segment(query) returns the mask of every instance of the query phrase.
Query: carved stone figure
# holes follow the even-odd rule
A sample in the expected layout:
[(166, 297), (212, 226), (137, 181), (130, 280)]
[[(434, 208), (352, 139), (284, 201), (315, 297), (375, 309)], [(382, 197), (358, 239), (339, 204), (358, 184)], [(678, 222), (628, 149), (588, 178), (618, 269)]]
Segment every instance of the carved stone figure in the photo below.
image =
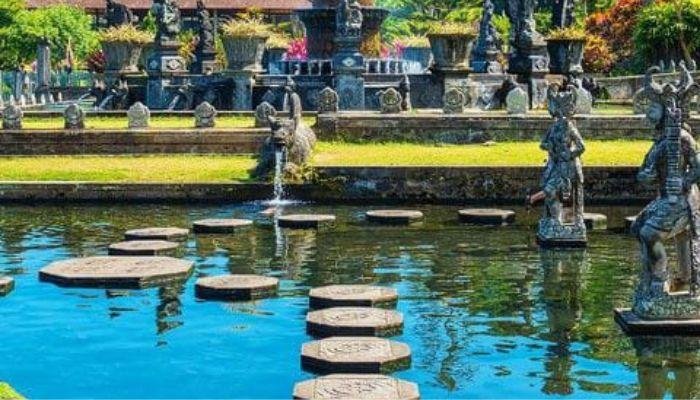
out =
[(211, 128), (215, 127), (215, 120), (217, 113), (216, 109), (208, 102), (203, 102), (196, 107), (194, 112), (195, 120), (195, 128)]
[(276, 117), (277, 113), (276, 109), (270, 103), (266, 102), (262, 102), (255, 110), (255, 127), (269, 127), (269, 117)]
[(195, 49), (195, 60), (193, 64), (193, 71), (196, 73), (210, 73), (214, 71), (216, 62), (215, 35), (215, 27), (209, 12), (205, 6), (203, 0), (197, 0), (197, 21), (198, 25), (197, 38), (197, 43)]
[(524, 115), (528, 113), (529, 107), (529, 97), (527, 92), (523, 88), (519, 86), (515, 86), (506, 96), (506, 107), (508, 114), (515, 115)]
[(140, 102), (136, 102), (131, 106), (127, 112), (128, 126), (130, 129), (147, 128), (149, 127), (150, 119), (150, 111), (145, 105)]
[(394, 88), (389, 88), (379, 93), (380, 111), (383, 114), (397, 114), (402, 112), (402, 104), (403, 100), (401, 94)]
[(339, 111), (339, 97), (336, 91), (329, 87), (325, 87), (319, 94), (318, 105), (318, 114), (331, 113), (335, 113)]
[(156, 22), (156, 42), (161, 43), (172, 42), (177, 40), (177, 36), (180, 32), (181, 28), (181, 16), (180, 11), (175, 0), (154, 0), (151, 10)]
[(574, 22), (574, 16), (575, 0), (554, 0), (552, 6), (552, 26), (560, 28), (570, 27)]
[(460, 90), (456, 88), (449, 88), (445, 93), (443, 99), (443, 112), (446, 114), (460, 114), (464, 112), (466, 99), (464, 93)]
[(116, 27), (124, 25), (136, 23), (137, 19), (133, 13), (128, 7), (113, 0), (106, 0), (106, 5), (105, 18), (107, 27)]
[(85, 113), (83, 109), (76, 103), (71, 103), (64, 111), (64, 128), (70, 130), (81, 129), (85, 129)]
[(495, 8), (492, 0), (484, 0), (483, 7), (483, 12), (480, 24), (479, 34), (472, 54), (471, 67), (474, 72), (478, 73), (499, 74), (503, 72), (503, 68), (498, 59), (501, 49), (502, 41), (492, 22)]
[(509, 59), (509, 68), (511, 72), (523, 74), (527, 75), (533, 72), (538, 73), (547, 73), (549, 66), (549, 60), (546, 47), (546, 43), (543, 37), (536, 29), (536, 23), (534, 17), (535, 8), (537, 0), (509, 0), (506, 4), (506, 12), (511, 24), (510, 38), (511, 52)]
[[(580, 158), (585, 150), (584, 142), (572, 118), (576, 107), (576, 90), (572, 85), (561, 91), (558, 85), (552, 83), (548, 90), (548, 101), (549, 113), (556, 119), (545, 135), (540, 147), (548, 153), (548, 159), (542, 179), (542, 191), (530, 199), (544, 199), (544, 214), (540, 221), (537, 235), (538, 241), (543, 247), (584, 247), (587, 241), (584, 217), (584, 198), (582, 165)], [(571, 221), (565, 221), (565, 203), (572, 203)]]
[(3, 118), (2, 125), (3, 129), (8, 129), (17, 130), (22, 129), (22, 125), (23, 113), (22, 109), (17, 105), (11, 103), (3, 109)]
[(359, 37), (361, 34), (361, 30), (363, 22), (363, 18), (362, 9), (358, 1), (359, 0), (341, 0), (336, 10), (336, 22), (338, 34), (347, 37)]

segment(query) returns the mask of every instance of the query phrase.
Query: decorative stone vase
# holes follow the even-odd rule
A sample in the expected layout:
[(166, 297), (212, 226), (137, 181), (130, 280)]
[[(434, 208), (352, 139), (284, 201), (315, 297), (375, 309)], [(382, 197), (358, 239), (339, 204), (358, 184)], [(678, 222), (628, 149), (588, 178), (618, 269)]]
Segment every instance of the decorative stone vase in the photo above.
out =
[(142, 44), (130, 42), (101, 42), (101, 45), (105, 59), (105, 71), (109, 72), (126, 73), (134, 73), (138, 72), (138, 65), (144, 45)]
[(476, 35), (466, 34), (429, 34), (428, 36), (431, 46), (431, 50), (434, 60), (434, 68), (441, 71), (464, 71), (469, 69), (469, 61), (471, 54), (472, 45)]
[(223, 43), (228, 66), (228, 70), (258, 72), (263, 71), (262, 61), (265, 51), (265, 45), (269, 37), (267, 36), (222, 36)]
[(547, 44), (548, 52), (550, 56), (550, 72), (554, 74), (569, 75), (579, 75), (583, 73), (583, 69), (582, 64), (584, 52), (585, 39), (548, 39)]

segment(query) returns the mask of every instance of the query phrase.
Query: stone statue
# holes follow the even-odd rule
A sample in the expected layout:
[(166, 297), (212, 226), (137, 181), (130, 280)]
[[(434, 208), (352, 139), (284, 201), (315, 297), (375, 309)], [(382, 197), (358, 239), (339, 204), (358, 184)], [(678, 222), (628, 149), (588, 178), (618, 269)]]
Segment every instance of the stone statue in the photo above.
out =
[(128, 124), (129, 129), (141, 129), (149, 127), (150, 119), (150, 111), (144, 104), (140, 102), (136, 102), (131, 106), (127, 112)]
[(181, 29), (181, 16), (180, 11), (175, 0), (154, 0), (151, 10), (152, 13), (155, 18), (157, 30), (156, 37), (156, 42), (162, 44), (176, 41)]
[(509, 115), (524, 115), (528, 113), (529, 107), (529, 97), (527, 91), (521, 87), (516, 84), (507, 94), (505, 100), (506, 110)]
[[(544, 212), (539, 224), (537, 238), (542, 247), (584, 247), (587, 241), (584, 217), (584, 198), (582, 165), (580, 158), (585, 150), (584, 142), (572, 118), (575, 110), (577, 93), (573, 85), (561, 90), (557, 84), (551, 84), (548, 90), (548, 103), (549, 113), (556, 119), (545, 135), (540, 147), (548, 153), (548, 160), (542, 178), (542, 191), (530, 198), (531, 204), (539, 200), (544, 200)], [(569, 201), (572, 205), (571, 221), (566, 221), (564, 207)]]
[(446, 114), (460, 114), (464, 112), (466, 99), (463, 91), (456, 88), (449, 88), (445, 93), (443, 97), (443, 112)]
[(70, 130), (81, 129), (85, 129), (85, 113), (83, 109), (76, 103), (71, 103), (64, 111), (64, 128)]
[(529, 74), (532, 72), (544, 73), (548, 72), (549, 64), (549, 59), (544, 38), (536, 29), (536, 25), (534, 17), (534, 12), (536, 4), (536, 0), (508, 0), (506, 8), (506, 12), (511, 24), (510, 39), (511, 53), (509, 59), (509, 68), (511, 72), (521, 74)]
[(274, 106), (268, 102), (264, 101), (255, 109), (255, 126), (259, 128), (264, 127), (269, 127), (269, 118), (277, 116), (277, 112)]
[(497, 61), (500, 53), (502, 44), (500, 36), (493, 25), (492, 21), (495, 7), (492, 0), (484, 0), (483, 7), (483, 11), (478, 38), (472, 54), (471, 66), (474, 72), (479, 73), (499, 74), (503, 72), (502, 65)]
[(108, 28), (112, 27), (116, 27), (129, 24), (133, 24), (137, 22), (137, 18), (135, 17), (133, 13), (128, 7), (113, 0), (106, 0), (106, 11), (105, 13), (106, 25)]
[(352, 37), (359, 37), (361, 34), (361, 30), (363, 22), (363, 18), (362, 9), (358, 1), (359, 0), (341, 0), (336, 10), (336, 19), (337, 31), (341, 36)]
[(209, 73), (214, 72), (216, 55), (215, 42), (215, 27), (209, 12), (205, 7), (203, 0), (197, 0), (197, 20), (198, 26), (197, 37), (197, 41), (195, 49), (195, 61), (193, 64), (193, 72), (198, 73)]
[(302, 105), (300, 96), (296, 92), (296, 84), (292, 78), (288, 76), (285, 86), (285, 93), (287, 110), (289, 113), (289, 119), (293, 121), (294, 129), (301, 125), (302, 121)]
[[(637, 237), (641, 245), (642, 263), (641, 279), (635, 294), (632, 312), (639, 318), (657, 320), (700, 319), (700, 207), (700, 197), (697, 184), (700, 180), (700, 156), (689, 126), (689, 105), (691, 98), (700, 93), (700, 87), (687, 69), (683, 69), (679, 80), (662, 86), (654, 81), (652, 74), (660, 72), (658, 66), (648, 70), (645, 81), (645, 96), (650, 102), (646, 113), (648, 120), (656, 127), (656, 136), (652, 147), (647, 154), (638, 174), (640, 182), (657, 184), (659, 196), (640, 213), (632, 227), (632, 231)], [(668, 240), (675, 240), (678, 254), (678, 272), (670, 273), (668, 266), (668, 258), (663, 242)]]
[(211, 128), (215, 127), (215, 119), (217, 114), (217, 110), (213, 106), (207, 102), (203, 102), (197, 106), (194, 111), (195, 121), (195, 128)]
[(379, 94), (380, 112), (383, 114), (396, 114), (401, 113), (403, 109), (402, 106), (403, 100), (401, 95), (397, 89), (391, 87), (387, 89), (378, 93)]
[(331, 113), (335, 113), (339, 111), (339, 97), (336, 91), (329, 87), (325, 87), (319, 94), (318, 107), (318, 114)]
[(552, 26), (559, 28), (563, 28), (571, 26), (574, 22), (574, 16), (575, 0), (554, 0), (552, 6)]
[(17, 130), (22, 129), (23, 112), (21, 108), (11, 102), (11, 104), (7, 106), (3, 109), (2, 118), (2, 128), (10, 130)]

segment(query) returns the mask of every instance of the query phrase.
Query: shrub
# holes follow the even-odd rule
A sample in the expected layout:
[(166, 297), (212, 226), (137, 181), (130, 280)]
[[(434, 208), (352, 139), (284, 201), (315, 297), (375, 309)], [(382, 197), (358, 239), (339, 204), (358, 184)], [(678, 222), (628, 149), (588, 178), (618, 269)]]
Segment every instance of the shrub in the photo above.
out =
[(595, 35), (587, 35), (586, 42), (584, 49), (584, 55), (583, 66), (585, 71), (599, 73), (607, 73), (611, 71), (616, 61), (615, 55), (614, 55), (607, 42), (602, 37)]
[(282, 33), (272, 32), (266, 44), (267, 48), (281, 48), (285, 49), (289, 48), (290, 44), (291, 44), (292, 40), (291, 36)]
[(574, 26), (570, 26), (570, 27), (554, 29), (549, 32), (548, 39), (553, 40), (586, 40), (586, 32), (582, 29)]
[(395, 46), (407, 47), (430, 48), (430, 42), (426, 36), (421, 36), (415, 35), (413, 36), (409, 36), (400, 38), (395, 41)]
[(654, 4), (648, 7), (640, 14), (638, 22), (634, 32), (634, 42), (639, 53), (648, 62), (655, 62), (660, 59), (671, 60), (681, 60), (692, 56), (694, 52), (700, 49), (700, 3), (692, 0), (679, 0), (674, 2)]
[(618, 0), (614, 6), (604, 13), (598, 12), (593, 14), (585, 20), (586, 32), (599, 36), (605, 40), (618, 60), (627, 59), (631, 57), (634, 51), (633, 38), (634, 29), (638, 16), (644, 5), (644, 0)]
[(132, 25), (127, 24), (119, 26), (112, 27), (104, 31), (100, 34), (100, 40), (103, 42), (122, 42), (138, 44), (146, 44), (153, 41), (153, 35), (148, 32), (140, 30)]
[(463, 35), (476, 36), (475, 30), (471, 25), (457, 22), (436, 22), (430, 25), (429, 34), (444, 35)]
[(271, 33), (271, 28), (269, 24), (264, 23), (260, 17), (250, 13), (246, 13), (226, 23), (222, 28), (222, 32), (224, 36), (233, 37), (270, 37)]

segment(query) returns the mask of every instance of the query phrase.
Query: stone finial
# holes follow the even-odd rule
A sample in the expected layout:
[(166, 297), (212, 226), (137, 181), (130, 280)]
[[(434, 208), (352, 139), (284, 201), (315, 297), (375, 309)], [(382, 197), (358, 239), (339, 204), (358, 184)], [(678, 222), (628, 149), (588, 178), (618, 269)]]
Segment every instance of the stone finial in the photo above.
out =
[(140, 102), (136, 102), (131, 106), (127, 112), (128, 124), (129, 129), (139, 128), (148, 128), (150, 121), (150, 110), (144, 104)]
[(443, 112), (446, 114), (460, 114), (464, 112), (466, 99), (464, 92), (456, 88), (449, 88), (445, 93), (443, 97)]
[(85, 129), (85, 113), (83, 109), (76, 103), (71, 103), (64, 111), (64, 129)]
[(508, 114), (515, 115), (524, 115), (528, 113), (529, 107), (529, 97), (526, 91), (519, 86), (509, 92), (506, 98), (506, 107)]
[(202, 102), (196, 107), (194, 111), (195, 121), (195, 128), (213, 128), (215, 125), (215, 119), (217, 114), (217, 110), (208, 102)]
[(330, 87), (326, 87), (321, 91), (319, 95), (318, 106), (318, 114), (331, 113), (335, 113), (339, 111), (339, 97), (337, 92)]
[(277, 111), (274, 106), (264, 100), (256, 109), (255, 112), (255, 126), (259, 128), (264, 128), (270, 126), (269, 117), (274, 117), (277, 115)]
[(3, 129), (14, 129), (18, 130), (22, 128), (23, 110), (17, 105), (12, 103), (4, 108), (2, 114), (3, 118), (2, 125)]
[(403, 99), (399, 91), (394, 88), (389, 88), (379, 93), (380, 110), (382, 114), (397, 114), (402, 112), (402, 107)]

